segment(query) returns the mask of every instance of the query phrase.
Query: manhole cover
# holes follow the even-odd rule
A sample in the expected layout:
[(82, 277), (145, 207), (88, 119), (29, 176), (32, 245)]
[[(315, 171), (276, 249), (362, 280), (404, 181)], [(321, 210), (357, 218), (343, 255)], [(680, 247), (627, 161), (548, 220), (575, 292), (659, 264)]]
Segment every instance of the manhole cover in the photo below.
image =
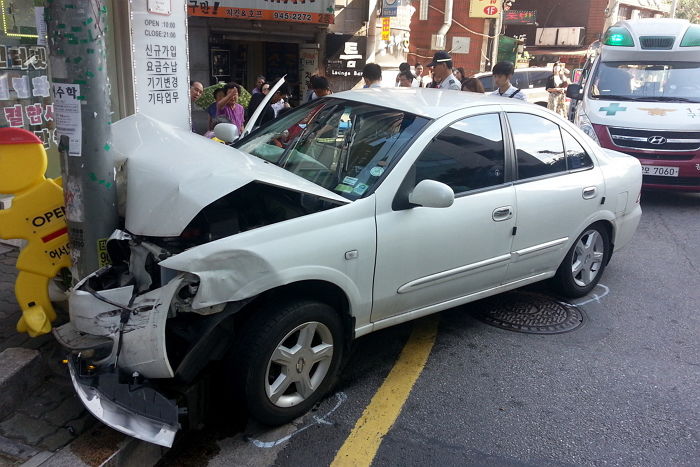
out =
[(481, 301), (476, 304), (477, 318), (486, 323), (504, 329), (518, 332), (540, 334), (551, 334), (567, 332), (575, 329), (583, 324), (584, 317), (583, 312), (571, 304), (563, 303), (547, 296), (529, 292), (517, 291), (495, 296)]

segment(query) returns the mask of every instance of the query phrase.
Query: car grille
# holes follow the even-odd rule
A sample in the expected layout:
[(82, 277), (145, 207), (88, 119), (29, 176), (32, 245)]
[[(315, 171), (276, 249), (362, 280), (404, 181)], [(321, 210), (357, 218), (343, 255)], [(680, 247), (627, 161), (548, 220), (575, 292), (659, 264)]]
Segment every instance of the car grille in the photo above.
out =
[(672, 49), (675, 41), (675, 36), (644, 36), (640, 37), (641, 47), (642, 49), (653, 50), (667, 50)]
[[(700, 149), (700, 132), (682, 132), (662, 130), (646, 130), (608, 127), (609, 133), (614, 144), (619, 147), (634, 149), (661, 151), (695, 151)], [(659, 144), (651, 143), (654, 141)]]
[(700, 187), (700, 177), (671, 177), (661, 176), (643, 175), (643, 184), (658, 184), (663, 185), (686, 186)]

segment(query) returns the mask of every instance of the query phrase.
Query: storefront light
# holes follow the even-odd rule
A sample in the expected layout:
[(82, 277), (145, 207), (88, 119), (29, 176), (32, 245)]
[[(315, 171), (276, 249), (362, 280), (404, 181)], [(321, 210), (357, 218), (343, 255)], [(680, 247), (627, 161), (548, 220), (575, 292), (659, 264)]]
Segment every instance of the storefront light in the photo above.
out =
[(0, 14), (2, 17), (2, 21), (3, 33), (5, 36), (12, 37), (38, 38), (38, 35), (34, 34), (28, 34), (12, 33), (8, 32), (7, 20), (7, 16), (6, 12), (9, 10), (6, 7), (4, 0), (0, 0)]

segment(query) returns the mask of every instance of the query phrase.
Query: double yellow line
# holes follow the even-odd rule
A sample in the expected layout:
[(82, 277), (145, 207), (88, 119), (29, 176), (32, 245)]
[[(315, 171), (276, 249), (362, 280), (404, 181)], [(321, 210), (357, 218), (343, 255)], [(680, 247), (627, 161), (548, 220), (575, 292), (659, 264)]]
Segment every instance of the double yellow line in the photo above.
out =
[(375, 457), (383, 438), (392, 426), (397, 418), (414, 385), (426, 364), (437, 335), (439, 315), (433, 315), (417, 322), (396, 363), (379, 389), (356, 423), (352, 431), (336, 455), (330, 466), (336, 467), (353, 466), (369, 466)]

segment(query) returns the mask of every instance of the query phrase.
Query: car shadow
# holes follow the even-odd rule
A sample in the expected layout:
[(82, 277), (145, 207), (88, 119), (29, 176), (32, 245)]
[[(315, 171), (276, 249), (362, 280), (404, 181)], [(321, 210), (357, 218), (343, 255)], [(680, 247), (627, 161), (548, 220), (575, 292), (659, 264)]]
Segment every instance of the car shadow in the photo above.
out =
[(642, 208), (654, 206), (663, 207), (671, 206), (678, 207), (696, 207), (700, 206), (700, 193), (666, 191), (642, 190), (641, 201)]

